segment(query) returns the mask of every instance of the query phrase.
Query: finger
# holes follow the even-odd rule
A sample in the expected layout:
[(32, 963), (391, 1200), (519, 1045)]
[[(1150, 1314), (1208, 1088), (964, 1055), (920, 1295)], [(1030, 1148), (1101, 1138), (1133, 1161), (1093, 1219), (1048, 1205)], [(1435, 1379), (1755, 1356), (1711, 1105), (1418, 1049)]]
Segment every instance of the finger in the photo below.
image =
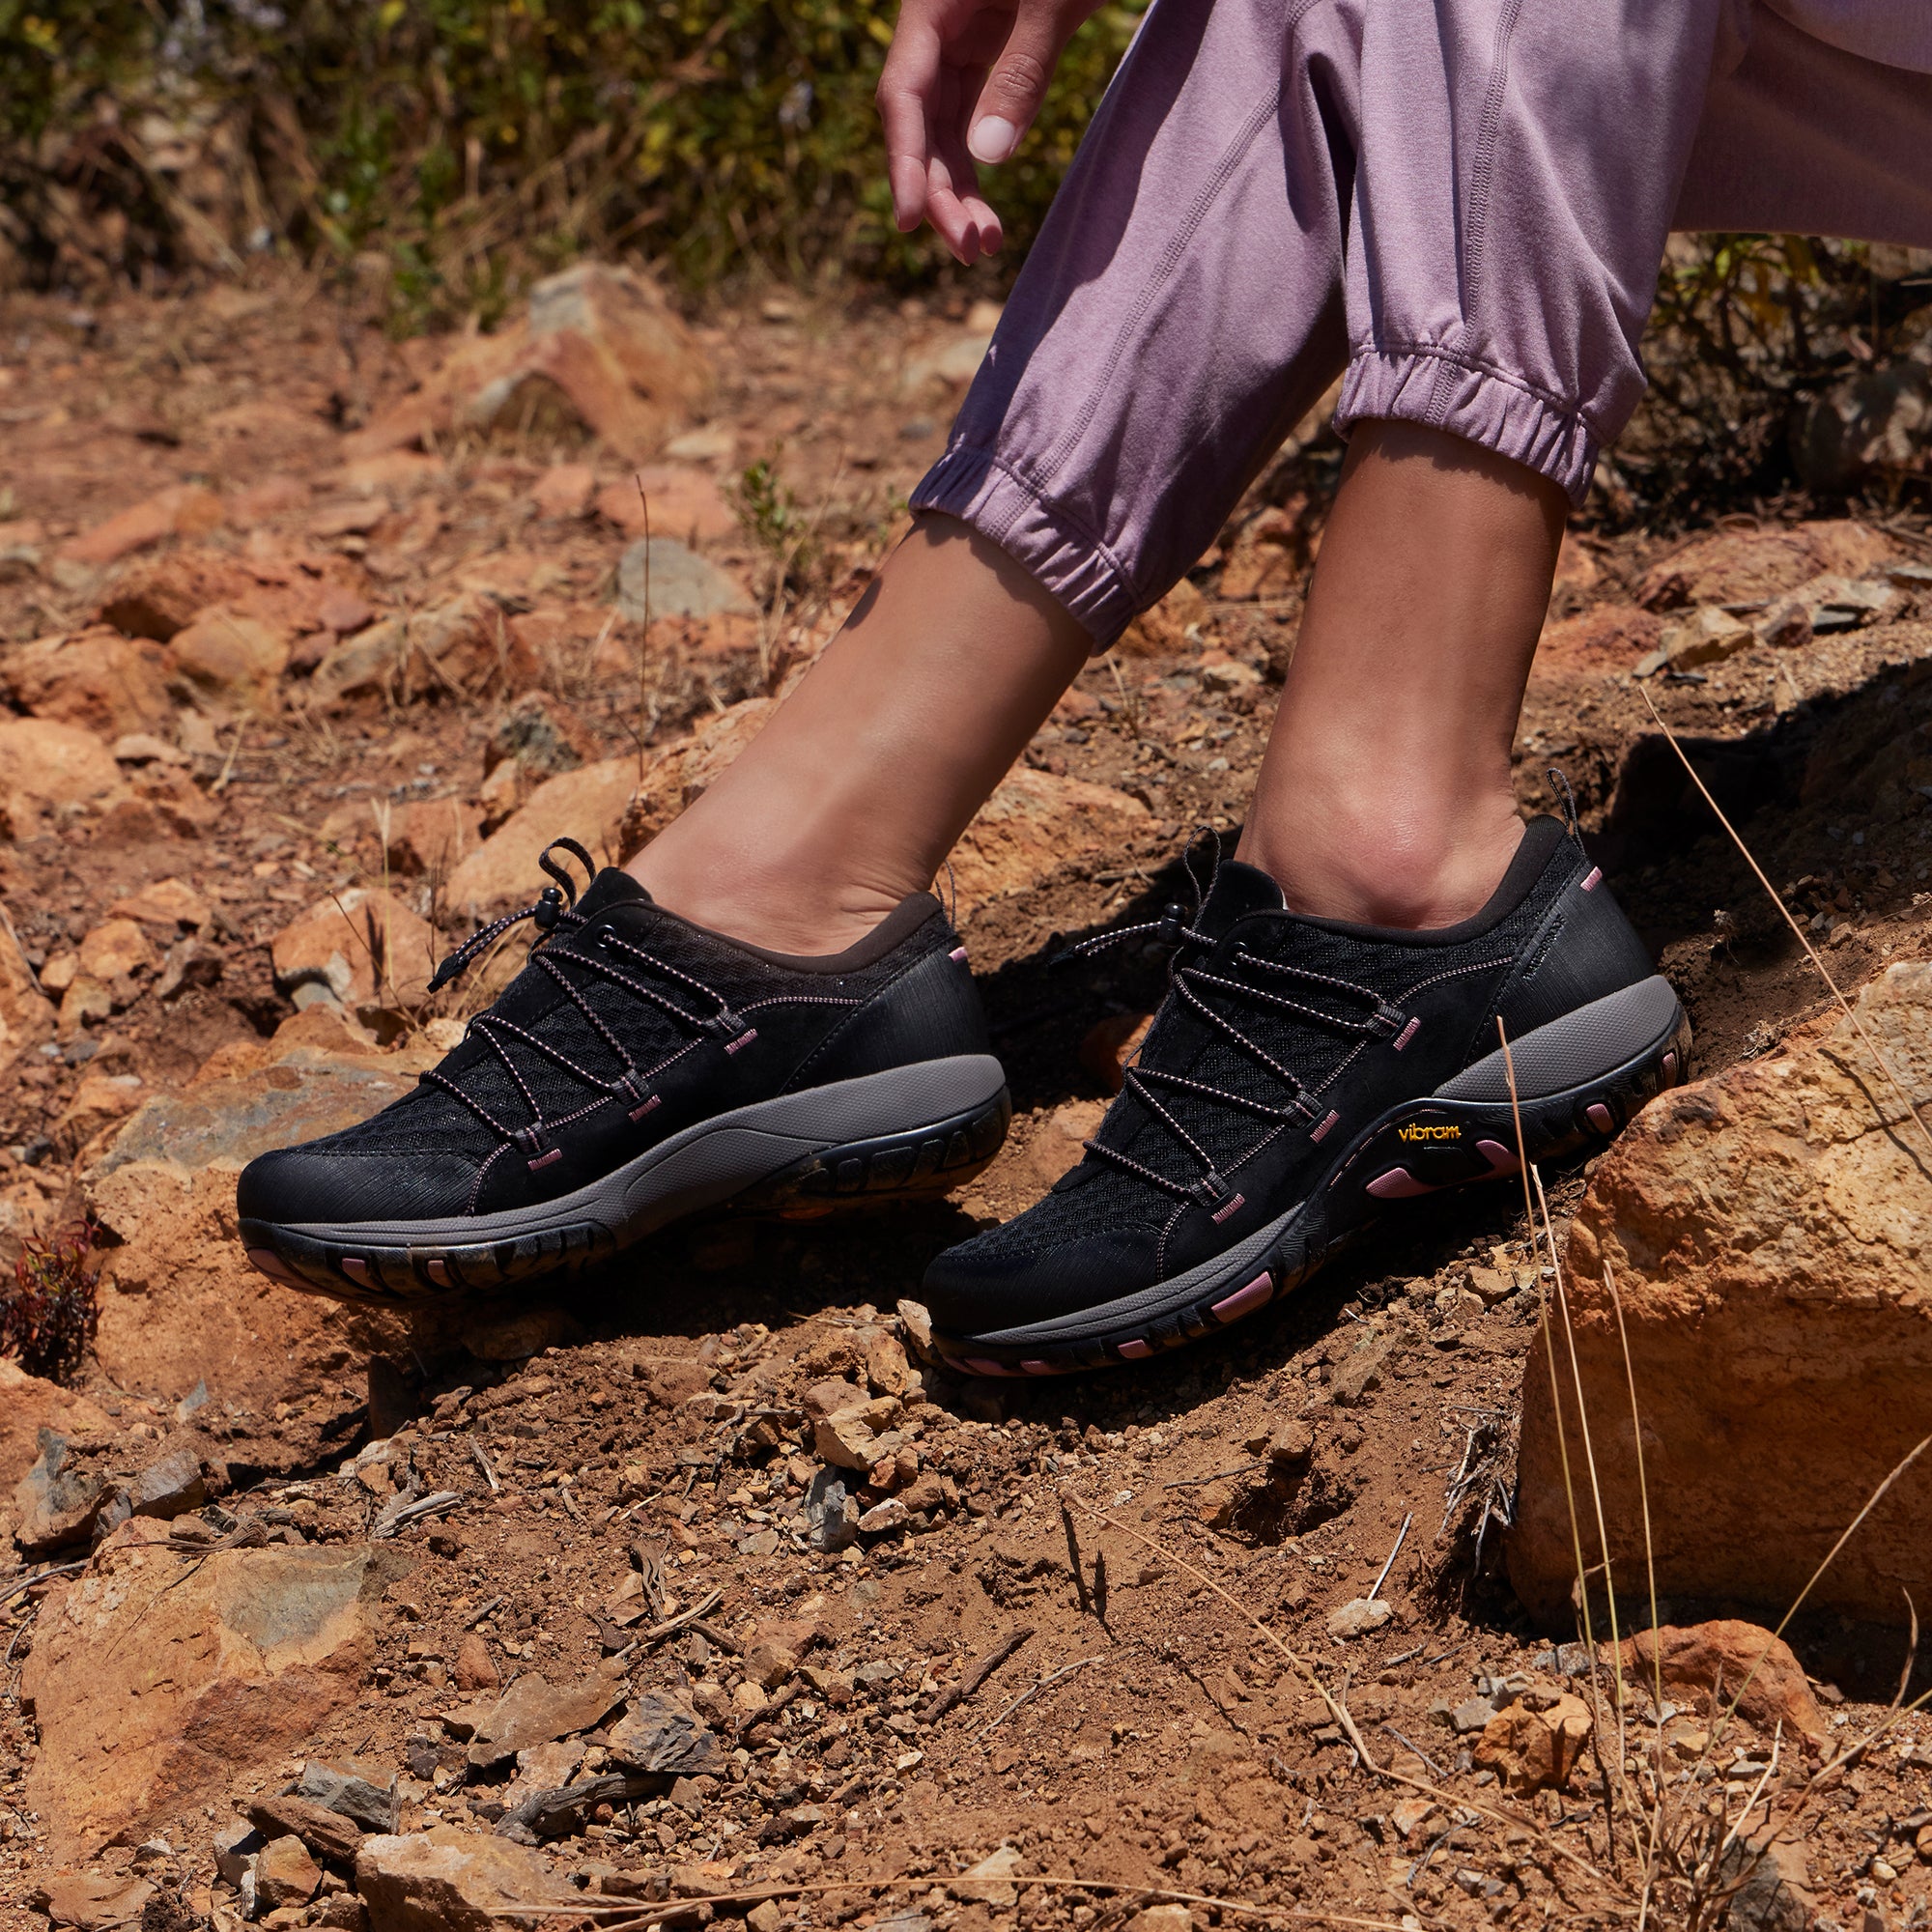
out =
[(926, 213), (949, 249), (961, 264), (970, 267), (979, 260), (981, 251), (979, 225), (940, 166), (929, 172), (926, 186)]
[(987, 69), (968, 66), (950, 72), (942, 86), (937, 112), (934, 117), (936, 156), (942, 161), (965, 217), (977, 229), (980, 253), (996, 253), (1004, 237), (999, 216), (980, 191), (976, 168), (966, 141), (966, 122), (984, 85)]
[(930, 154), (931, 106), (940, 82), (942, 50), (940, 39), (929, 23), (908, 10), (902, 15), (874, 95), (887, 148), (888, 175), (898, 227), (906, 233), (918, 227), (926, 211), (926, 166)]
[(1038, 112), (1068, 34), (1059, 13), (1026, 9), (1017, 15), (1008, 43), (993, 63), (972, 111), (967, 146), (975, 159), (996, 165), (1009, 158)]

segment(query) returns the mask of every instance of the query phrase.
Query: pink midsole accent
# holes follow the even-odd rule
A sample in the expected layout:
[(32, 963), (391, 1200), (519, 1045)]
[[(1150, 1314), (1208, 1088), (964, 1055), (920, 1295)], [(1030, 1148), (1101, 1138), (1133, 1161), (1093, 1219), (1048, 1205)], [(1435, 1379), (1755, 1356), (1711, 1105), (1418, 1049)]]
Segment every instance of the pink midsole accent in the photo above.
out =
[(451, 1285), (451, 1280), (446, 1263), (438, 1258), (425, 1263), (425, 1270), (429, 1277), (440, 1286), (447, 1287)]
[(1594, 867), (1581, 883), (1580, 889), (1585, 892), (1593, 891), (1603, 878), (1602, 869)]
[(1492, 1140), (1483, 1139), (1478, 1142), (1478, 1150), (1490, 1163), (1492, 1176), (1504, 1176), (1520, 1172), (1520, 1165), (1516, 1151)]
[(1379, 1199), (1399, 1199), (1418, 1197), (1435, 1190), (1431, 1184), (1418, 1180), (1404, 1168), (1398, 1167), (1386, 1172), (1367, 1183), (1366, 1191)]
[(1137, 1338), (1119, 1344), (1119, 1354), (1125, 1359), (1142, 1359), (1151, 1357), (1153, 1351), (1151, 1344), (1144, 1339)]
[(952, 950), (949, 956), (954, 962), (965, 962), (968, 956), (967, 950), (962, 946)]
[(1031, 1375), (1047, 1375), (1055, 1373), (1054, 1365), (1042, 1360), (1023, 1359), (1020, 1366), (1025, 1373)]
[(1608, 1108), (1602, 1103), (1592, 1103), (1586, 1110), (1586, 1115), (1592, 1123), (1600, 1132), (1608, 1133), (1614, 1130), (1614, 1118)]
[(1212, 1305), (1212, 1313), (1224, 1321), (1234, 1321), (1263, 1306), (1272, 1297), (1275, 1284), (1272, 1274), (1264, 1271), (1235, 1293)]
[(370, 1272), (368, 1263), (364, 1259), (356, 1257), (343, 1257), (339, 1264), (341, 1270), (355, 1280), (365, 1284), (369, 1281)]
[(274, 1251), (264, 1248), (252, 1247), (246, 1250), (248, 1260), (260, 1271), (270, 1278), (285, 1285), (305, 1289), (310, 1285), (288, 1266)]
[(961, 1366), (977, 1375), (992, 1377), (1004, 1377), (1013, 1373), (1005, 1364), (986, 1358), (961, 1358)]

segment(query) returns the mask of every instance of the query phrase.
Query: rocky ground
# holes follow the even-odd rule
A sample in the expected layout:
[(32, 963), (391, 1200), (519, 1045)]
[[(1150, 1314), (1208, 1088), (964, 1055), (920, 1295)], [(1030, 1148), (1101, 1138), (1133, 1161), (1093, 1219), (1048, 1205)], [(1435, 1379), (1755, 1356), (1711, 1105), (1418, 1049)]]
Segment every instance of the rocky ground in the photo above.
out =
[[(1230, 1925), (1255, 1917), (1409, 1926), (1626, 1922), (1639, 1911), (1644, 1844), (1662, 1843), (1661, 1923), (1908, 1927), (1931, 1911), (1932, 1729), (1908, 1713), (1867, 1747), (1908, 1663), (1895, 1585), (1923, 1569), (1923, 1514), (1872, 1519), (1900, 1555), (1818, 1595), (1779, 1646), (1756, 1574), (1806, 1575), (1923, 1415), (1924, 1165), (1909, 1122), (1651, 720), (1655, 702), (1916, 1093), (1932, 1083), (1926, 987), (1932, 835), (1932, 541), (1917, 517), (1764, 513), (1709, 532), (1570, 539), (1519, 746), (1524, 804), (1550, 810), (1549, 765), (1574, 785), (1593, 849), (1690, 1009), (1703, 1080), (1588, 1170), (1549, 1177), (1559, 1253), (1615, 1258), (1677, 1418), (1717, 1379), (1674, 1285), (1689, 1253), (1708, 1306), (1759, 1283), (1736, 1318), (1788, 1382), (1859, 1308), (1885, 1304), (1896, 1390), (1804, 1416), (1804, 1463), (1840, 1480), (1788, 1508), (1767, 1488), (1669, 1543), (1662, 1644), (1593, 1674), (1546, 1550), (1504, 1553), (1512, 1516), (1552, 1521), (1549, 1417), (1517, 1493), (1517, 1423), (1551, 1274), (1508, 1189), (1396, 1214), (1290, 1302), (1169, 1362), (1039, 1385), (963, 1381), (922, 1362), (918, 1272), (934, 1249), (1024, 1207), (1074, 1159), (1162, 982), (1153, 954), (1049, 973), (1059, 946), (1177, 897), (1189, 830), (1238, 824), (1336, 466), (1319, 423), (1288, 447), (1200, 569), (1083, 676), (954, 856), (952, 885), (1018, 1109), (1009, 1146), (959, 1199), (888, 1219), (697, 1225), (544, 1298), (408, 1316), (305, 1300), (250, 1272), (233, 1243), (233, 1173), (255, 1151), (344, 1123), (404, 1091), (516, 962), (430, 1000), (431, 965), (481, 915), (528, 899), (537, 848), (559, 832), (620, 855), (705, 784), (865, 586), (984, 345), (990, 312), (764, 299), (682, 325), (639, 291), (580, 283), (499, 343), (390, 342), (311, 283), (284, 276), (170, 302), (0, 304), (0, 1238), (25, 1283), (96, 1286), (93, 1332), (0, 1373), (0, 1924), (485, 1929), (494, 1914), (576, 1923), (934, 1928)], [(1732, 1393), (1704, 1460), (1735, 1462), (1764, 1382)], [(1704, 1493), (1647, 1421), (1665, 1493)]]

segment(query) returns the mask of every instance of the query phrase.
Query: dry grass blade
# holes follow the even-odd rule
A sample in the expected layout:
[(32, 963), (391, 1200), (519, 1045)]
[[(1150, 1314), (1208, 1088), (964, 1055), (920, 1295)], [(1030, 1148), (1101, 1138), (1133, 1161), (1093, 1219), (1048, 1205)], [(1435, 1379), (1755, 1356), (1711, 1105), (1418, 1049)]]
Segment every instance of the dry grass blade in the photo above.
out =
[(1923, 1138), (1928, 1154), (1932, 1154), (1932, 1131), (1918, 1108), (1824, 963), (1801, 924), (1786, 906), (1744, 840), (1714, 799), (1645, 688), (1637, 687), (1650, 713), (1699, 792), (1788, 925), (1869, 1053), (1883, 1076), (1898, 1095), (1907, 1115)]

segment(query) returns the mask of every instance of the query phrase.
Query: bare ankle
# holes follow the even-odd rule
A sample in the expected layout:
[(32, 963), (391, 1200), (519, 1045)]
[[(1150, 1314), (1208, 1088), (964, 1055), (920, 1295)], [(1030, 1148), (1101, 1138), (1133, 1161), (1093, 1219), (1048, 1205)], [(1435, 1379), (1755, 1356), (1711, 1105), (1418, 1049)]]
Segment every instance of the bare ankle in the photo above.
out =
[(1501, 881), (1523, 833), (1514, 803), (1501, 798), (1476, 810), (1445, 810), (1439, 813), (1389, 811), (1384, 801), (1377, 810), (1357, 812), (1313, 805), (1292, 826), (1250, 825), (1242, 838), (1239, 856), (1275, 878), (1292, 909), (1313, 916), (1401, 929), (1423, 930), (1456, 923), (1481, 910)]
[(839, 952), (870, 933), (906, 895), (888, 886), (829, 877), (800, 867), (749, 866), (723, 854), (712, 860), (667, 835), (637, 855), (626, 867), (665, 908), (707, 929), (752, 946), (795, 956), (817, 957)]

